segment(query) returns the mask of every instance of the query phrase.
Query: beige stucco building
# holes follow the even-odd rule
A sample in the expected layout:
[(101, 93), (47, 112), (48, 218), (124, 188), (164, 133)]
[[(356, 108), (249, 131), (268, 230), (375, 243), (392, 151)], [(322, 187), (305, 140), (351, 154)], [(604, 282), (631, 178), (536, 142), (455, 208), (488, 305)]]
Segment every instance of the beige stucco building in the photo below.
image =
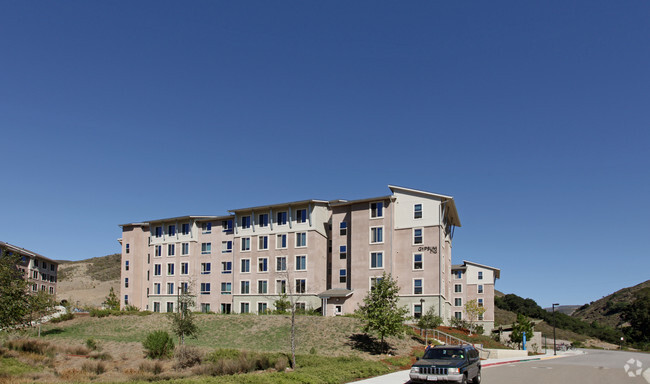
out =
[(30, 284), (30, 291), (34, 292), (43, 291), (56, 296), (56, 291), (58, 263), (57, 262), (37, 253), (0, 241), (0, 249), (12, 254), (16, 254), (21, 256), (21, 260), (17, 266), (27, 280)]
[(309, 200), (229, 210), (228, 216), (187, 216), (122, 225), (122, 303), (154, 311), (174, 311), (179, 288), (189, 286), (197, 295), (197, 309), (225, 313), (259, 313), (274, 309), (274, 302), (284, 293), (295, 293), (300, 308), (320, 310), (323, 315), (330, 316), (354, 312), (383, 272), (392, 274), (400, 286), (400, 299), (415, 318), (432, 307), (446, 321), (453, 315), (451, 250), (454, 228), (461, 225), (453, 197), (390, 185), (391, 195), (358, 200)]
[(477, 319), (476, 323), (482, 325), (486, 334), (490, 334), (494, 326), (494, 296), (496, 279), (500, 279), (500, 269), (467, 261), (463, 261), (463, 265), (452, 265), (452, 279), (453, 289), (451, 302), (452, 306), (453, 316), (458, 319), (466, 319), (467, 315), (464, 308), (468, 301), (476, 300), (479, 306), (485, 308), (484, 314)]

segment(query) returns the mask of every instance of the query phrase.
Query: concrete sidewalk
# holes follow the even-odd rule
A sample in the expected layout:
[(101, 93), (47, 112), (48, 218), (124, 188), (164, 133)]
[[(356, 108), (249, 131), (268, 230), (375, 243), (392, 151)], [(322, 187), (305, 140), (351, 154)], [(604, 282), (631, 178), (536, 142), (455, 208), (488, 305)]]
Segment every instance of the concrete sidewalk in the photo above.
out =
[[(481, 361), (482, 368), (487, 368), (500, 365), (516, 363), (522, 362), (543, 360), (584, 354), (585, 352), (581, 350), (571, 350), (573, 351), (559, 352), (554, 356), (552, 350), (543, 355), (531, 356), (519, 358), (491, 359)], [(409, 374), (410, 370), (404, 370), (389, 374), (368, 379), (361, 380), (353, 383), (374, 384), (401, 384), (409, 382)]]

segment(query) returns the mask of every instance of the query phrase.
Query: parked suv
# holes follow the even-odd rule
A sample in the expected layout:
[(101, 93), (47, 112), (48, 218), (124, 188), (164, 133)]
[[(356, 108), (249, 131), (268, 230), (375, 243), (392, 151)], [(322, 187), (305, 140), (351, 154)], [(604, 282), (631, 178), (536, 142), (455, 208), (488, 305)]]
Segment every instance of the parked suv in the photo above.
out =
[(481, 365), (478, 351), (472, 346), (467, 344), (458, 346), (445, 345), (434, 347), (425, 352), (424, 356), (415, 363), (412, 367), (409, 375), (412, 382), (420, 383), (423, 382), (446, 381), (455, 382), (465, 384), (471, 381), (475, 384), (479, 384), (481, 380)]

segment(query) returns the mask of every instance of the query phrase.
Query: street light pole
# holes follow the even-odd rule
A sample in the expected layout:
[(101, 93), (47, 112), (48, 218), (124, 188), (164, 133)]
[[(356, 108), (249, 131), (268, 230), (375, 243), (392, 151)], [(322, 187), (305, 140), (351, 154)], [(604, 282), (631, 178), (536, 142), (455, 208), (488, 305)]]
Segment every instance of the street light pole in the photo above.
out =
[(559, 306), (559, 303), (554, 303), (553, 305), (552, 303), (553, 321), (553, 325), (554, 347), (554, 355), (558, 354), (557, 353), (556, 344), (556, 325), (555, 312), (554, 310), (555, 306)]

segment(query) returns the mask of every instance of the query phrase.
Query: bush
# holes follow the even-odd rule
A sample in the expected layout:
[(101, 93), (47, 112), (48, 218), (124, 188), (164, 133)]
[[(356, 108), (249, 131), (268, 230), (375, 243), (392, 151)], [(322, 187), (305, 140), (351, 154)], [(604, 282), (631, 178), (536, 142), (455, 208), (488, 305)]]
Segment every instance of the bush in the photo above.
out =
[(102, 362), (90, 362), (88, 361), (83, 363), (82, 368), (83, 372), (93, 373), (99, 375), (105, 372), (106, 371), (106, 367), (104, 363)]
[(97, 342), (92, 338), (90, 338), (86, 340), (86, 347), (91, 350), (97, 350), (98, 348)]
[(139, 369), (140, 371), (154, 373), (152, 374), (157, 375), (163, 372), (163, 367), (162, 363), (158, 362), (153, 363), (149, 362), (144, 362), (140, 364)]
[(50, 323), (59, 323), (65, 321), (74, 319), (74, 317), (75, 317), (73, 313), (67, 313), (55, 318), (51, 318)]
[(174, 343), (171, 337), (168, 332), (159, 330), (160, 331), (155, 331), (148, 334), (145, 340), (142, 344), (147, 352), (147, 357), (152, 358), (164, 358), (171, 357), (173, 353), (174, 349)]
[(201, 363), (202, 359), (202, 353), (197, 348), (188, 346), (180, 346), (175, 350), (174, 357), (176, 361), (175, 368), (188, 368)]
[(12, 350), (23, 352), (36, 353), (34, 354), (44, 355), (48, 354), (49, 355), (54, 354), (56, 348), (47, 342), (42, 341), (34, 339), (16, 339), (14, 340), (10, 340), (5, 343), (5, 347)]

